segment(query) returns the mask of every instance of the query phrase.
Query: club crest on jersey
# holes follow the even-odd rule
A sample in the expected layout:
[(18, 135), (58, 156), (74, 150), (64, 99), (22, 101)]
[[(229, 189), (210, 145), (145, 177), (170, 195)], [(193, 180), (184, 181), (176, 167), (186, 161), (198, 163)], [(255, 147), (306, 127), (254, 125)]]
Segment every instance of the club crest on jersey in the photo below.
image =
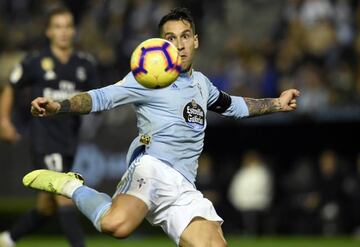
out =
[(49, 57), (46, 57), (42, 59), (41, 62), (41, 66), (44, 71), (49, 71), (54, 69), (54, 64), (53, 60)]
[(197, 104), (195, 100), (192, 100), (192, 101), (185, 105), (183, 112), (183, 116), (187, 124), (191, 127), (195, 129), (201, 129), (204, 127), (205, 119), (205, 114), (203, 110), (199, 104)]
[(50, 57), (46, 57), (41, 60), (41, 67), (45, 72), (44, 76), (45, 80), (52, 80), (56, 79), (56, 75), (54, 71), (54, 62)]

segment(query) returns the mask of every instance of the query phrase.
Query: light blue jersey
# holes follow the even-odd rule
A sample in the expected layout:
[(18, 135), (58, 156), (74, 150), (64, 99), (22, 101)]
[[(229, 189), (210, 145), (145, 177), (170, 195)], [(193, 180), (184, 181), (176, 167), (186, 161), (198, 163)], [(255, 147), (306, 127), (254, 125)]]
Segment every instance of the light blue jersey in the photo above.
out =
[[(175, 82), (168, 87), (161, 89), (148, 89), (137, 83), (131, 71), (121, 82), (102, 88), (88, 91), (92, 98), (92, 112), (96, 112), (111, 109), (118, 106), (130, 103), (134, 105), (137, 116), (137, 126), (139, 130), (139, 136), (134, 140), (129, 148), (127, 162), (131, 162), (140, 151), (153, 156), (163, 161), (178, 171), (194, 185), (198, 164), (198, 159), (202, 151), (206, 125), (206, 116), (208, 107), (215, 103), (220, 95), (220, 91), (200, 72), (193, 71), (192, 74), (186, 73), (181, 74)], [(222, 115), (237, 118), (242, 118), (249, 115), (247, 105), (242, 97), (231, 96), (231, 104)]]

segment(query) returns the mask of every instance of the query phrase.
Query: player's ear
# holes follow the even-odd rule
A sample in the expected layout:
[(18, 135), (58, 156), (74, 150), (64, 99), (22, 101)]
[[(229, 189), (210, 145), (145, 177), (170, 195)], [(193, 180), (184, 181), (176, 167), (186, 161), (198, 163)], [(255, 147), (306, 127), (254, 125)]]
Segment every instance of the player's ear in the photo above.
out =
[(198, 36), (196, 33), (194, 36), (194, 47), (196, 50), (199, 46), (199, 41)]

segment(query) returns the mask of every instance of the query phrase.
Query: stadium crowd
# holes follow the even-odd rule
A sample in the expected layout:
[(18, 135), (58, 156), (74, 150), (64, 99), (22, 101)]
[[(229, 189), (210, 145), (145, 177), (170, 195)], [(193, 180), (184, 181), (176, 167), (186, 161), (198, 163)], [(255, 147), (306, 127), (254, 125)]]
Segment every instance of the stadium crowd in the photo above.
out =
[[(277, 97), (279, 92), (288, 88), (297, 88), (302, 92), (299, 101), (299, 120), (320, 118), (325, 124), (328, 119), (336, 122), (347, 121), (360, 122), (360, 3), (355, 0), (254, 0), (250, 1), (242, 0), (208, 1), (202, 0), (46, 0), (0, 0), (0, 85), (7, 82), (11, 69), (27, 52), (39, 48), (47, 41), (43, 38), (44, 14), (55, 5), (66, 4), (75, 14), (77, 31), (76, 46), (93, 54), (98, 61), (101, 83), (108, 84), (115, 82), (128, 72), (131, 52), (140, 41), (157, 35), (157, 23), (160, 17), (174, 6), (183, 5), (191, 9), (196, 19), (200, 42), (200, 48), (195, 67), (202, 71), (221, 89), (236, 95), (252, 97)], [(276, 157), (254, 150), (244, 151), (236, 157), (225, 161), (223, 180), (217, 177), (219, 158), (215, 158), (209, 152), (201, 157), (197, 182), (199, 187), (225, 218), (225, 230), (251, 235), (284, 233), (291, 234), (316, 234), (333, 235), (347, 233), (360, 235), (360, 150), (350, 156), (320, 147), (315, 153), (294, 158), (281, 172), (277, 174)], [(115, 113), (105, 119), (105, 127), (134, 123)], [(104, 138), (89, 132), (83, 132), (84, 139)], [(104, 141), (95, 140), (110, 150), (112, 145)], [(126, 137), (122, 145), (124, 150), (132, 137)], [(103, 133), (110, 130), (103, 126)]]
[[(109, 0), (105, 1), (97, 0), (87, 1), (64, 1), (75, 12), (78, 32), (77, 45), (81, 48), (95, 54), (101, 67), (102, 80), (109, 83), (117, 79), (128, 70), (129, 57), (133, 48), (141, 41), (149, 37), (157, 36), (156, 24), (161, 15), (177, 4), (188, 6), (192, 9), (197, 22), (197, 29), (202, 41), (197, 67), (209, 75), (218, 86), (231, 92), (254, 97), (276, 96), (281, 89), (293, 86), (302, 89), (301, 110), (312, 111), (329, 107), (355, 104), (359, 102), (359, 94), (360, 86), (358, 58), (360, 54), (360, 38), (358, 30), (360, 23), (360, 9), (358, 1), (342, 0), (331, 1), (327, 0), (255, 1), (234, 0), (220, 1), (204, 1), (184, 0), (159, 1), (143, 0), (123, 1)], [(1, 0), (0, 5), (1, 16), (0, 33), (1, 66), (6, 65), (7, 69), (1, 70), (1, 81), (5, 82), (12, 64), (23, 52), (35, 49), (45, 42), (43, 37), (44, 13), (53, 6), (63, 2), (59, 0), (41, 0), (33, 1), (17, 0), (13, 1)]]

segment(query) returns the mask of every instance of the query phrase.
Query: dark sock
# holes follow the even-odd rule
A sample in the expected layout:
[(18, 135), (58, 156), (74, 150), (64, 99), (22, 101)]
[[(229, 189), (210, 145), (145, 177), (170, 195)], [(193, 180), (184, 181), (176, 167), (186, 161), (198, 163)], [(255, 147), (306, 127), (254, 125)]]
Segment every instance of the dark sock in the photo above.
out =
[(59, 207), (58, 211), (58, 215), (61, 227), (63, 231), (70, 243), (72, 247), (85, 247), (84, 233), (83, 233), (81, 225), (79, 224), (77, 211), (75, 207), (73, 206), (62, 206), (64, 207)]
[(25, 235), (32, 232), (40, 227), (49, 217), (42, 214), (36, 209), (34, 209), (24, 215), (15, 222), (10, 230), (10, 235), (13, 241), (15, 241), (15, 242)]

